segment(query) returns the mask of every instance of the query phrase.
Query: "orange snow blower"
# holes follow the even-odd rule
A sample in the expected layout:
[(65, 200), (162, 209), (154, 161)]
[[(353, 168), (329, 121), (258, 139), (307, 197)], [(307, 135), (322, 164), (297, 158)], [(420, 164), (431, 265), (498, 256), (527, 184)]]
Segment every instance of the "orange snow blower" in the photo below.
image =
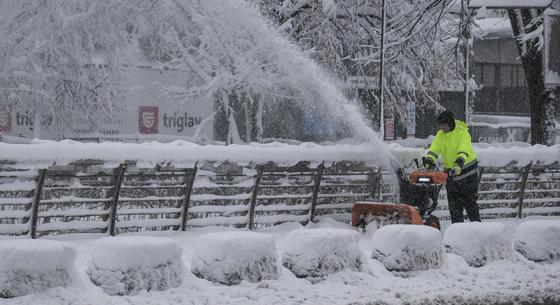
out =
[(358, 202), (353, 204), (352, 211), (352, 226), (358, 227), (364, 233), (366, 228), (370, 223), (375, 222), (377, 227), (389, 224), (424, 224), (435, 228), (440, 229), (439, 219), (431, 214), (437, 206), (439, 192), (447, 180), (448, 174), (442, 171), (420, 170), (414, 170), (408, 178), (399, 171), (401, 192), (401, 200), (404, 204), (369, 202)]

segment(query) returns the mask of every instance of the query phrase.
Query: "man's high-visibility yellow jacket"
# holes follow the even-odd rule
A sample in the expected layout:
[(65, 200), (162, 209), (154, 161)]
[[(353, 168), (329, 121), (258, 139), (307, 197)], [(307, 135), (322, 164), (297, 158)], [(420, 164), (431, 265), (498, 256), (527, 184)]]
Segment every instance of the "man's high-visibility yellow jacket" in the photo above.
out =
[[(435, 163), (439, 155), (441, 155), (445, 169), (450, 169), (457, 163), (464, 169), (476, 168), (475, 163), (476, 165), (477, 156), (473, 149), (470, 136), (466, 122), (455, 120), (455, 127), (452, 131), (445, 133), (441, 130), (438, 131), (429, 149), (429, 151), (426, 157), (431, 158)], [(461, 173), (461, 176), (467, 173), (467, 171)], [(458, 159), (462, 159), (462, 161), (457, 162)]]

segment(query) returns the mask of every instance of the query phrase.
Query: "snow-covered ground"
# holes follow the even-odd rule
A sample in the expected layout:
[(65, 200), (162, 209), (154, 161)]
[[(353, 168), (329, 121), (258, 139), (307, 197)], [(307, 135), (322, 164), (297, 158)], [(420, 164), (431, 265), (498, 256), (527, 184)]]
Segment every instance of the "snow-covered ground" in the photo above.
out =
[[(360, 272), (347, 270), (328, 275), (325, 279), (314, 284), (305, 279), (300, 279), (281, 265), (279, 279), (252, 283), (245, 280), (238, 285), (227, 286), (213, 283), (197, 277), (191, 273), (191, 261), (199, 247), (199, 237), (208, 233), (235, 230), (226, 228), (209, 227), (185, 232), (163, 232), (150, 234), (165, 237), (176, 241), (183, 249), (182, 260), (186, 268), (181, 286), (163, 291), (143, 291), (133, 296), (109, 296), (91, 282), (87, 272), (95, 240), (104, 237), (100, 235), (66, 235), (49, 238), (64, 241), (77, 251), (76, 265), (77, 276), (68, 288), (53, 288), (41, 293), (10, 299), (0, 299), (0, 304), (12, 305), (19, 304), (63, 305), (68, 304), (116, 305), (181, 304), (369, 304), (518, 304), (525, 300), (529, 304), (560, 304), (560, 261), (542, 264), (529, 261), (516, 252), (510, 259), (489, 261), (485, 266), (478, 268), (469, 266), (462, 257), (447, 253), (447, 261), (443, 268), (395, 275), (386, 270), (379, 261), (372, 259), (372, 234), (360, 234), (359, 244), (365, 259), (364, 266)], [(259, 232), (273, 238), (279, 256), (291, 241), (286, 239), (292, 231), (303, 229), (299, 223), (285, 223)], [(318, 223), (309, 225), (304, 229), (317, 228), (350, 228), (347, 224), (326, 219)], [(517, 226), (524, 220), (503, 220), (508, 233), (513, 235)]]

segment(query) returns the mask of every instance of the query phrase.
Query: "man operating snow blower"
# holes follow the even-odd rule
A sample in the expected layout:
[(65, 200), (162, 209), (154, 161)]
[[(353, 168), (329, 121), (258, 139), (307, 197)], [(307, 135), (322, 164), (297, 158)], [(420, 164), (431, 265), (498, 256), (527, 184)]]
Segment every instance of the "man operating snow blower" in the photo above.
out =
[(477, 204), (478, 192), (478, 167), (477, 156), (473, 149), (469, 132), (466, 123), (459, 120), (455, 120), (452, 111), (445, 111), (437, 116), (438, 127), (438, 131), (432, 143), (426, 156), (422, 157), (423, 165), (426, 169), (431, 169), (435, 168), (438, 157), (442, 156), (444, 168), (449, 175), (446, 186), (448, 195), (449, 209), (452, 223), (463, 222), (463, 209), (465, 209), (470, 221), (480, 221), (479, 208)]

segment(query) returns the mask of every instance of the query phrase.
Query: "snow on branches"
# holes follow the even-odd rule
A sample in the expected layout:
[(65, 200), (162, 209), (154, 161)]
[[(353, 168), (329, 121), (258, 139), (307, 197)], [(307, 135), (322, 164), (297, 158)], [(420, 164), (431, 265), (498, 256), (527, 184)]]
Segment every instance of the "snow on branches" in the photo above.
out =
[[(298, 49), (274, 30), (256, 8), (244, 1), (150, 0), (137, 3), (113, 0), (100, 2), (90, 0), (78, 3), (68, 0), (42, 1), (25, 0), (0, 3), (1, 18), (0, 29), (0, 88), (8, 93), (13, 104), (25, 103), (52, 116), (54, 121), (69, 124), (68, 120), (91, 121), (98, 113), (110, 113), (113, 108), (120, 106), (113, 101), (120, 100), (127, 86), (123, 83), (129, 67), (141, 65), (186, 72), (183, 87), (154, 83), (162, 99), (178, 105), (196, 100), (217, 104), (215, 114), (222, 115), (227, 122), (227, 143), (241, 141), (237, 130), (240, 120), (245, 119), (244, 141), (261, 140), (263, 136), (263, 105), (285, 102), (298, 103), (317, 121), (345, 121), (346, 132), (357, 131), (362, 134), (366, 129), (361, 120), (344, 114), (348, 112), (342, 105), (345, 98), (323, 72)], [(327, 131), (330, 126), (316, 127)]]
[[(393, 0), (386, 3), (387, 25), (384, 55), (386, 68), (385, 99), (388, 105), (386, 111), (393, 113), (397, 111), (404, 112), (406, 103), (410, 101), (432, 105), (437, 93), (432, 83), (433, 79), (445, 80), (452, 77), (458, 78), (452, 63), (456, 61), (452, 39), (458, 28), (448, 14), (450, 8), (449, 1), (437, 0), (408, 1), (404, 0)], [(261, 2), (261, 7), (267, 15), (271, 16), (289, 36), (310, 53), (312, 57), (338, 77), (342, 79), (352, 76), (365, 77), (378, 77), (381, 48), (381, 0), (324, 1), (314, 0), (278, 0)], [(370, 105), (368, 110), (373, 114), (378, 110)], [(369, 99), (377, 99), (377, 94), (370, 94)], [(377, 88), (374, 82), (371, 89)]]

